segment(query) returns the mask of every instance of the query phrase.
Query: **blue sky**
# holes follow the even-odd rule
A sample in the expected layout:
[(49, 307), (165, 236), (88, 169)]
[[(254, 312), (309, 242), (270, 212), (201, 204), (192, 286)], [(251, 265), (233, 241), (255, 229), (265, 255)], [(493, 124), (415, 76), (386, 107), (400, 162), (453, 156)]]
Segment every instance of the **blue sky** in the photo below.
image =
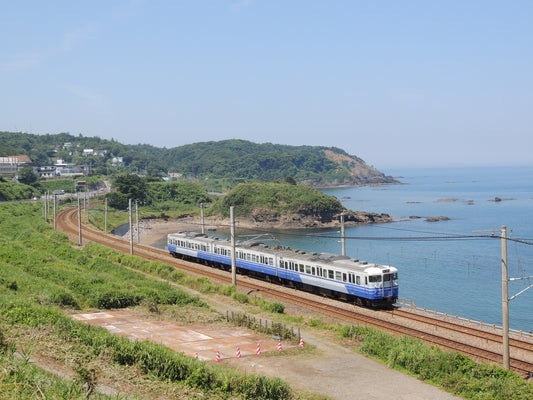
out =
[(259, 142), (336, 146), (380, 169), (411, 166), (448, 166), (533, 164), (533, 1), (449, 0), (290, 1), (286, 0), (200, 0), (30, 1), (2, 1), (0, 17), (0, 130), (41, 134), (66, 132), (117, 140), (129, 144), (146, 143), (162, 147), (173, 147), (195, 142), (239, 138)]

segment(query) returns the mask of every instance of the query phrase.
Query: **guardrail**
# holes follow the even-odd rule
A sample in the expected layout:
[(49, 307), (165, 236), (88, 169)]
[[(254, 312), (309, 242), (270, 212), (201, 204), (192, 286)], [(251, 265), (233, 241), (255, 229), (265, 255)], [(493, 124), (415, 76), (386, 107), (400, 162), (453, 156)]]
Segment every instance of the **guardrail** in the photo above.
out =
[[(419, 311), (434, 315), (466, 322), (483, 327), (495, 329), (503, 332), (503, 328), (501, 326), (494, 324), (490, 324), (480, 321), (473, 320), (470, 318), (466, 318), (441, 312), (434, 310), (429, 310), (426, 308), (417, 307), (412, 300), (405, 299), (403, 298), (399, 298), (396, 303), (397, 306), (415, 311)], [(523, 338), (521, 337), (533, 338), (533, 332), (520, 330), (510, 329), (508, 334), (518, 337)]]

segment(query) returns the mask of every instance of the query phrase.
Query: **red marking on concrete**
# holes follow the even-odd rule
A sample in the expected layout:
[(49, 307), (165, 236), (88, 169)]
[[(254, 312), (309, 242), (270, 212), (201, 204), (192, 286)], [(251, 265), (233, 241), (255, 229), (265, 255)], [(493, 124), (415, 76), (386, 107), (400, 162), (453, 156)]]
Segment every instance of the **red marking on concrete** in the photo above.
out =
[(234, 359), (235, 347), (239, 347), (241, 356), (255, 355), (259, 342), (263, 351), (271, 351), (276, 350), (277, 343), (275, 339), (262, 337), (237, 329), (217, 329), (201, 326), (178, 326), (172, 323), (164, 321), (146, 321), (125, 311), (109, 311), (72, 315), (74, 319), (106, 328), (110, 333), (121, 336), (125, 336), (131, 340), (149, 340), (153, 342), (162, 344), (172, 349), (193, 357), (198, 353), (198, 360), (214, 360), (217, 351), (219, 351), (222, 359), (230, 357)]

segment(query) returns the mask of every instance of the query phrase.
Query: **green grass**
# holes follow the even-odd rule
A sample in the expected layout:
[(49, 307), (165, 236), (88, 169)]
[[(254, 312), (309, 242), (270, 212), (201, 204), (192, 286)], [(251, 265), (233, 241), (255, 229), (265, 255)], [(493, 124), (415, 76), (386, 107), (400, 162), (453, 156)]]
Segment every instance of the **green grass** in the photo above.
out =
[[(120, 254), (94, 244), (81, 248), (72, 246), (66, 235), (56, 232), (42, 220), (40, 207), (33, 204), (1, 204), (0, 212), (0, 328), (8, 326), (23, 329), (48, 330), (77, 348), (85, 348), (91, 359), (105, 354), (114, 365), (125, 367), (134, 365), (145, 377), (206, 393), (210, 396), (235, 397), (246, 399), (290, 399), (293, 394), (288, 384), (278, 379), (244, 374), (216, 366), (207, 365), (161, 345), (149, 342), (131, 342), (126, 338), (111, 335), (107, 330), (72, 320), (63, 310), (95, 308), (101, 309), (129, 307), (146, 302), (190, 309), (190, 307), (205, 308), (205, 304), (196, 297), (192, 297), (166, 282), (151, 278), (132, 270), (132, 268), (157, 272), (160, 276), (183, 277), (172, 268), (162, 263), (150, 263), (137, 257)], [(32, 398), (36, 394), (26, 387), (35, 388), (42, 372), (37, 369), (24, 369), (24, 373), (15, 379), (24, 379), (19, 398)], [(79, 387), (61, 383), (61, 387), (44, 388), (48, 392), (41, 397), (77, 398)], [(79, 378), (85, 381), (85, 387), (96, 379), (89, 363), (83, 363), (75, 367)], [(15, 366), (13, 360), (4, 350), (4, 356), (0, 361), (0, 372)], [(222, 290), (199, 278), (198, 283), (211, 290)], [(11, 381), (1, 373), (0, 381), (3, 387), (10, 387)], [(55, 395), (63, 390), (72, 391), (73, 395)]]
[(362, 326), (337, 326), (335, 328), (343, 339), (351, 339), (359, 342), (359, 351), (363, 354), (379, 360), (392, 368), (406, 372), (424, 381), (440, 387), (449, 392), (467, 399), (478, 400), (522, 400), (533, 399), (533, 384), (527, 382), (519, 376), (496, 365), (475, 362), (461, 354), (426, 345), (420, 340), (405, 336), (397, 337), (373, 328)]

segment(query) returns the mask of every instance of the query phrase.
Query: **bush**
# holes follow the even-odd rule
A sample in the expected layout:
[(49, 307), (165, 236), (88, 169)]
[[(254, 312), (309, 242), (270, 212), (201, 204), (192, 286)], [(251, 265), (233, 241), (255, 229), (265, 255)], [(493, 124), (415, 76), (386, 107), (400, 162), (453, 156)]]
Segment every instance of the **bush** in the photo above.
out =
[(96, 295), (94, 300), (95, 302), (94, 306), (98, 308), (104, 309), (123, 308), (139, 305), (142, 301), (142, 297), (134, 293), (123, 291), (110, 289), (105, 291), (101, 292)]
[(80, 309), (79, 305), (77, 301), (71, 293), (67, 292), (57, 292), (59, 293), (54, 293), (50, 298), (50, 302), (57, 305), (67, 307), (71, 307), (75, 309)]

